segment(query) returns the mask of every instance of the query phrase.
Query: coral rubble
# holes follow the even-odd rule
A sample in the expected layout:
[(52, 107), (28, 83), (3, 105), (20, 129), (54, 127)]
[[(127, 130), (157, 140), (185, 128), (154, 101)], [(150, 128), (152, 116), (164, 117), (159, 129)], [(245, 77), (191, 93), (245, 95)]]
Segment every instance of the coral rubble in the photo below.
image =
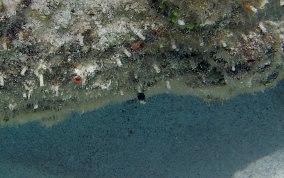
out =
[(283, 0), (132, 0), (0, 0), (0, 124), (16, 124), (23, 123), (33, 120), (38, 120), (47, 125), (53, 124), (64, 118), (66, 114), (72, 111), (86, 111), (113, 101), (127, 100), (141, 93), (148, 95), (164, 92), (196, 95), (208, 100), (223, 100), (240, 93), (257, 91), (272, 86), (284, 76), (283, 52), (284, 44), (284, 13)]

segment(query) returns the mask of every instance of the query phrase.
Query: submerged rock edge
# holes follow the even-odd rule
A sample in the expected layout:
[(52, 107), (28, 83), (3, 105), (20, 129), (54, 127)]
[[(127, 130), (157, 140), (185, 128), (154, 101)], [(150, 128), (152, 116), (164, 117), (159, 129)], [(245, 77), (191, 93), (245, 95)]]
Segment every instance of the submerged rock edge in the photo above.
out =
[(51, 125), (60, 121), (69, 113), (73, 111), (85, 112), (112, 102), (127, 100), (135, 97), (137, 92), (144, 92), (147, 97), (151, 95), (164, 92), (195, 95), (208, 100), (224, 100), (241, 93), (258, 91), (274, 85), (283, 78), (283, 13), (280, 13), (283, 8), (278, 0), (269, 2), (261, 1), (202, 1), (198, 2), (192, 1), (161, 1), (157, 0), (145, 1), (120, 0), (107, 4), (97, 0), (93, 3), (87, 0), (65, 2), (60, 0), (38, 1), (1, 1), (1, 39), (0, 60), (1, 64), (0, 73), (1, 97), (0, 120), (1, 124), (19, 124), (34, 120), (39, 120), (45, 125)]

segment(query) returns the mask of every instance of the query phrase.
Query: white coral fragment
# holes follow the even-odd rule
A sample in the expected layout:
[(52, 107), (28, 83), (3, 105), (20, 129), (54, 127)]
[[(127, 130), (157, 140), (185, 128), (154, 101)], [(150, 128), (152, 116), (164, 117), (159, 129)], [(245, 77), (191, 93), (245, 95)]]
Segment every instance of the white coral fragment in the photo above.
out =
[(123, 52), (127, 57), (131, 57), (131, 53), (126, 49), (124, 47)]
[(23, 77), (24, 76), (28, 68), (25, 66), (24, 66), (21, 71), (20, 73)]
[(156, 73), (160, 73), (161, 71), (157, 64), (153, 64), (153, 67)]
[(93, 64), (84, 65), (80, 65), (78, 66), (74, 69), (74, 73), (81, 77), (84, 77), (82, 78), (93, 75), (95, 71), (99, 70), (99, 67), (97, 63), (93, 63)]
[(5, 83), (4, 84), (4, 79), (3, 75), (0, 74), (0, 87), (4, 87)]
[(8, 107), (11, 111), (13, 111), (17, 105), (16, 103), (10, 103)]
[(260, 22), (258, 28), (259, 26), (260, 30), (264, 33), (267, 33), (267, 31), (266, 27), (265, 27), (263, 22)]
[(93, 87), (99, 87), (103, 90), (108, 90), (112, 82), (113, 81), (109, 80), (107, 81), (98, 81), (93, 84)]
[(166, 81), (166, 85), (167, 89), (171, 89), (170, 81)]

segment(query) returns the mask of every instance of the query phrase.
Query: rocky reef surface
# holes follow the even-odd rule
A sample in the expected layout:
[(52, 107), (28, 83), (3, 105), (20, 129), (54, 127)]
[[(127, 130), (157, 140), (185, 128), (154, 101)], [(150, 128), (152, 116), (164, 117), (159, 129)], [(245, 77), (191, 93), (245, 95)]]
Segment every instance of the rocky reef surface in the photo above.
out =
[(196, 95), (208, 100), (224, 100), (240, 93), (259, 91), (272, 86), (284, 77), (284, 56), (283, 52), (284, 44), (284, 0), (129, 0), (0, 0), (0, 124), (18, 124), (39, 119), (44, 125), (51, 125), (65, 118), (66, 114), (75, 111), (87, 111), (114, 101), (121, 101), (133, 98), (139, 93), (147, 96), (164, 92)]

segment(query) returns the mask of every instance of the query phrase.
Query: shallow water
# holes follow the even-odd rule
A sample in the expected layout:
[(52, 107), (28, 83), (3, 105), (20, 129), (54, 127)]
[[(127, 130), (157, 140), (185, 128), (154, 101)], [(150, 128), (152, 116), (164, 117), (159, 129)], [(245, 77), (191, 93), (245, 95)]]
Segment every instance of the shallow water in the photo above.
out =
[[(147, 98), (146, 104), (141, 104), (136, 100), (115, 104), (84, 114), (73, 113), (70, 118), (52, 127), (46, 128), (35, 122), (15, 127), (1, 127), (0, 132), (0, 167), (1, 177), (11, 178), (50, 177), (120, 177), (124, 178), (141, 177), (190, 177), (211, 178), (244, 177), (259, 175), (263, 175), (269, 170), (269, 177), (275, 175), (284, 169), (283, 159), (276, 159), (280, 156), (269, 156), (274, 154), (283, 155), (284, 143), (284, 81), (276, 87), (259, 93), (242, 95), (221, 103), (208, 103), (198, 98), (189, 96), (179, 96), (163, 94)], [(269, 158), (259, 162), (265, 156)]]

